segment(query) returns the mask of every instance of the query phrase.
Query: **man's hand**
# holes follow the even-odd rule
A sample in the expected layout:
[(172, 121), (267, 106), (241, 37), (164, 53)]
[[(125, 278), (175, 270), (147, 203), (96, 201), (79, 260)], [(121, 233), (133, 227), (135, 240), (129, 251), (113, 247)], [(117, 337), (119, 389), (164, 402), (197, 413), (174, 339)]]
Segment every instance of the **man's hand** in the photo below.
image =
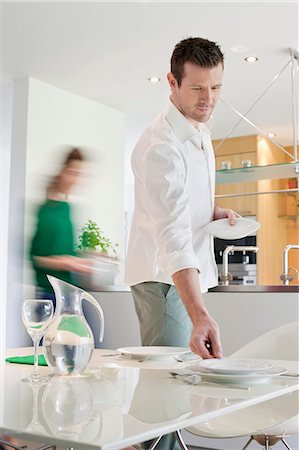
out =
[(222, 351), (220, 340), (220, 335), (218, 326), (214, 320), (210, 316), (202, 317), (199, 323), (194, 325), (193, 328), (189, 345), (192, 351), (200, 356), (204, 359), (213, 358), (220, 358), (223, 356)]
[(230, 226), (231, 225), (235, 225), (236, 221), (236, 220), (234, 219), (242, 217), (240, 215), (231, 209), (225, 209), (215, 205), (214, 209), (213, 220), (223, 219), (224, 218), (228, 218)]
[(172, 275), (176, 288), (185, 306), (189, 316), (193, 324), (193, 328), (189, 345), (192, 351), (205, 359), (210, 358), (222, 358), (222, 353), (219, 329), (216, 323), (209, 314), (204, 304), (204, 301), (201, 292), (199, 282), (198, 270), (194, 268), (188, 268), (177, 272)]

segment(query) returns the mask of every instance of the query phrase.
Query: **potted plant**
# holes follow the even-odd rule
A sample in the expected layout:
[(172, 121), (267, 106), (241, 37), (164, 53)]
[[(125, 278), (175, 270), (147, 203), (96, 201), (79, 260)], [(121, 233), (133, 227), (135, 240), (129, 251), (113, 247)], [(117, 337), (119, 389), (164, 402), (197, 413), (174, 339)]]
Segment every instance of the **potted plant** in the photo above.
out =
[(112, 256), (117, 258), (117, 252), (116, 247), (118, 247), (118, 244), (113, 244), (109, 238), (105, 237), (102, 231), (97, 224), (93, 221), (89, 219), (83, 226), (80, 231), (78, 248), (83, 251), (91, 252), (95, 252), (99, 247), (100, 251), (100, 254), (104, 256)]
[(83, 252), (87, 253), (92, 259), (93, 265), (93, 269), (92, 281), (93, 287), (110, 285), (114, 284), (115, 276), (119, 269), (119, 258), (117, 252), (118, 244), (113, 244), (111, 240), (104, 235), (97, 223), (89, 219), (80, 230), (78, 249)]

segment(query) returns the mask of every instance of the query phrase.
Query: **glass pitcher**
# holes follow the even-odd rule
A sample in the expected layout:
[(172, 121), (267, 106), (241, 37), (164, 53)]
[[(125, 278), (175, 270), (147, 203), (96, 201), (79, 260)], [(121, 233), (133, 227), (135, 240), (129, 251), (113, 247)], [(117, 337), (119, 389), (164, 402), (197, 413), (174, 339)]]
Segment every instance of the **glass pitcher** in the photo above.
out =
[(44, 352), (46, 360), (49, 366), (53, 368), (55, 374), (64, 375), (79, 375), (85, 370), (88, 365), (91, 358), (94, 347), (94, 336), (83, 314), (82, 307), (82, 300), (86, 300), (94, 305), (98, 313), (100, 321), (100, 335), (99, 339), (102, 343), (104, 332), (104, 317), (102, 309), (96, 300), (90, 294), (75, 286), (51, 276), (47, 275), (49, 281), (53, 287), (56, 299), (56, 309), (53, 320), (48, 328), (44, 338)]

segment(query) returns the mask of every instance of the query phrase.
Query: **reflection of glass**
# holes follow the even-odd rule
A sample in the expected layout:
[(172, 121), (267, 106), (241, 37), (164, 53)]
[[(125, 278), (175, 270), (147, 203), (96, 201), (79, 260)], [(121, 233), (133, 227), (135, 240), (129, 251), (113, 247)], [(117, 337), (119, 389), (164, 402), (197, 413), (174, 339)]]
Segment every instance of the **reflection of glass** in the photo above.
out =
[(40, 376), (38, 368), (38, 357), (37, 352), (39, 343), (44, 334), (47, 327), (51, 321), (53, 317), (53, 305), (52, 301), (48, 300), (27, 300), (23, 303), (22, 312), (22, 319), (28, 333), (33, 340), (34, 348), (34, 366), (33, 373), (28, 377), (21, 381), (25, 381), (35, 383), (41, 383), (47, 381), (47, 378)]
[(84, 430), (93, 420), (93, 401), (91, 391), (86, 379), (74, 377), (54, 377), (47, 386), (43, 395), (42, 402), (43, 415), (52, 432), (59, 437), (71, 438), (77, 440)]
[(33, 409), (31, 422), (29, 424), (26, 429), (27, 432), (32, 432), (42, 434), (46, 433), (45, 432), (44, 428), (41, 424), (39, 420), (38, 409), (38, 401), (39, 391), (41, 387), (41, 384), (31, 383), (30, 385), (32, 389), (33, 397)]

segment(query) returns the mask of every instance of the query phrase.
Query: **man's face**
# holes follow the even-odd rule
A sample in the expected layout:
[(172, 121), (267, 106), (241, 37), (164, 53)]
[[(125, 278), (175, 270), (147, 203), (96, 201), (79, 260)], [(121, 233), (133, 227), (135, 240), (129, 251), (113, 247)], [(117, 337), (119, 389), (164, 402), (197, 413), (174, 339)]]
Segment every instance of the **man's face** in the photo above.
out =
[(171, 99), (175, 106), (180, 110), (183, 115), (195, 125), (199, 122), (207, 122), (209, 119), (220, 95), (223, 73), (222, 63), (212, 68), (203, 68), (191, 63), (185, 63), (184, 68), (184, 75), (180, 87), (178, 84), (172, 73), (169, 73), (167, 77), (172, 91)]

